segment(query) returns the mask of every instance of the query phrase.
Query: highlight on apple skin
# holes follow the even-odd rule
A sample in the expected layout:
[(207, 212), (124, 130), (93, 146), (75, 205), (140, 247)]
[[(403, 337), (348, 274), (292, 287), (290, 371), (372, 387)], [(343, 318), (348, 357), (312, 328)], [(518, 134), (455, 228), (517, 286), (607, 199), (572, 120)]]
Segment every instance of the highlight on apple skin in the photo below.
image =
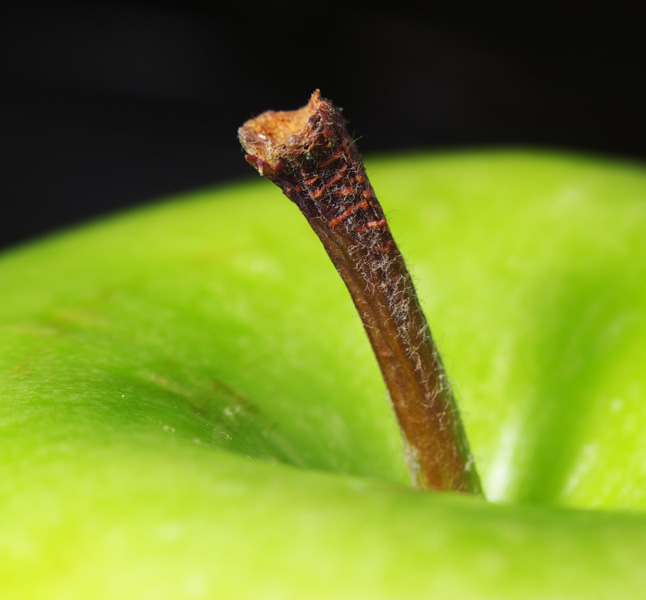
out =
[(271, 184), (260, 181), (207, 190), (98, 222), (13, 250), (0, 258), (0, 588), (5, 598), (469, 598), (638, 598), (646, 585), (646, 437), (646, 355), (646, 173), (642, 167), (586, 157), (534, 152), (505, 151), (381, 157), (366, 166), (413, 276), (454, 388), (488, 500), (416, 491), (410, 486), (401, 440), (374, 357), (344, 287), (300, 214)]

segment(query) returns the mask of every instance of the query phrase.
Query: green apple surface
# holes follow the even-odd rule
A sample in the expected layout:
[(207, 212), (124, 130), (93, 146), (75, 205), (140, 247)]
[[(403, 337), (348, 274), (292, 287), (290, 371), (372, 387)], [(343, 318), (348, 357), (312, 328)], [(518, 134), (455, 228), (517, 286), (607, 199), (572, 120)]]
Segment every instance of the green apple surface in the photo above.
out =
[(199, 192), (16, 249), (0, 259), (0, 597), (9, 599), (166, 598), (318, 599), (517, 598), (638, 598), (646, 588), (646, 178), (644, 168), (580, 157), (527, 152), (483, 152), (440, 156), (416, 155), (368, 161), (368, 172), (411, 270), (454, 388), (488, 499), (416, 491), (410, 486), (400, 437), (377, 365), (346, 290), (302, 215), (269, 182), (261, 181)]

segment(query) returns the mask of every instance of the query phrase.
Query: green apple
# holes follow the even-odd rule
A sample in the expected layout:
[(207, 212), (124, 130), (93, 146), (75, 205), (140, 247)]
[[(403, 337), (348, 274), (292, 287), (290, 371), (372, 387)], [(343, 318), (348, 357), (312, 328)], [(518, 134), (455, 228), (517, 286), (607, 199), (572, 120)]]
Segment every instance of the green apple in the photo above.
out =
[(639, 598), (646, 587), (646, 239), (646, 172), (640, 167), (583, 157), (512, 151), (400, 156), (368, 161), (368, 171), (410, 267), (456, 394), (488, 500), (412, 489), (401, 440), (374, 357), (345, 288), (300, 212), (267, 181), (234, 185), (178, 198), (13, 250), (0, 260), (0, 596), (7, 599), (168, 598), (330, 599), (503, 598)]

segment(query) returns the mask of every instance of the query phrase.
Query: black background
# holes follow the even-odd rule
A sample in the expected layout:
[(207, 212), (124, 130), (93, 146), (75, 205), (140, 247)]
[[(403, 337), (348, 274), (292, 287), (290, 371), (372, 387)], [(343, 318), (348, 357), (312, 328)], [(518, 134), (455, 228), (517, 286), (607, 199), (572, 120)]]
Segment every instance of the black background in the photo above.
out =
[(417, 8), (403, 1), (386, 7), (334, 2), (268, 3), (240, 2), (71, 2), (64, 0), (46, 6), (21, 2), (0, 18), (0, 157), (2, 168), (0, 246), (8, 246), (80, 221), (177, 192), (254, 174), (244, 161), (236, 139), (237, 126), (265, 109), (294, 109), (304, 104), (315, 87), (342, 107), (363, 152), (418, 148), (436, 149), (507, 145), (539, 146), (603, 154), (642, 162), (646, 157), (644, 107), (645, 24), (635, 4), (454, 2)]

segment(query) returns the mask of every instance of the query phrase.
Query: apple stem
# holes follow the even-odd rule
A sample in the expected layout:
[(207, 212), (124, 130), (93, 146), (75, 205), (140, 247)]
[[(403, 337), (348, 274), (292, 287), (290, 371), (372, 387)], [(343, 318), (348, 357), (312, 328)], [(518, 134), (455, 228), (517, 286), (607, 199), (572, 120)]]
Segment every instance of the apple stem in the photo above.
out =
[(273, 182), (296, 204), (320, 239), (347, 287), (361, 318), (384, 378), (405, 443), (408, 464), (413, 482), (419, 488), (481, 494), (481, 486), (466, 436), (446, 374), (403, 258), (392, 236), (383, 211), (375, 195), (356, 145), (350, 136), (340, 111), (316, 89), (307, 105), (295, 111), (268, 111), (246, 122), (239, 130), (240, 142), (247, 153), (246, 160), (264, 176)]

